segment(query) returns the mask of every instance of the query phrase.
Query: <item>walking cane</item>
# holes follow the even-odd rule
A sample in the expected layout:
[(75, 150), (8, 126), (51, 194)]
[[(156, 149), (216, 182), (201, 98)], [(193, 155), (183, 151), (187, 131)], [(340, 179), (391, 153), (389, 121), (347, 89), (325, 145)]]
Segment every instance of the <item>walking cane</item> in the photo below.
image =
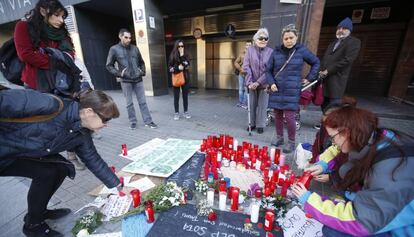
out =
[(319, 76), (318, 77), (318, 78), (312, 82), (308, 84), (301, 89), (302, 92), (308, 89), (323, 79), (323, 77)]
[(247, 103), (248, 119), (248, 128), (249, 136), (251, 136), (251, 124), (250, 109), (251, 109), (250, 106), (250, 95), (248, 86), (246, 87), (247, 91)]

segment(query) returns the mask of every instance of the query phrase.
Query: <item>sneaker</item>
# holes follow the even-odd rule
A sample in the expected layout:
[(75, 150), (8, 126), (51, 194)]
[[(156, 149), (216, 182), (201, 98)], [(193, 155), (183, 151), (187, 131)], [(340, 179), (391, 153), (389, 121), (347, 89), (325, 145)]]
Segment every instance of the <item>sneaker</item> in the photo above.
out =
[(243, 105), (239, 103), (238, 104), (237, 102), (236, 107), (241, 107)]
[(322, 125), (318, 124), (316, 126), (315, 124), (313, 128), (317, 130), (320, 130), (321, 126)]
[(155, 129), (159, 127), (153, 122), (150, 123), (145, 125), (147, 127), (151, 127), (149, 128)]
[(257, 133), (260, 134), (262, 134), (264, 131), (262, 127), (258, 127), (257, 129)]
[[(71, 209), (67, 208), (57, 208), (59, 209), (47, 210), (45, 211), (43, 215), (43, 220), (49, 219), (50, 220), (56, 220), (66, 216), (71, 213)], [(24, 217), (24, 222), (27, 223), (27, 213)]]
[(293, 152), (295, 149), (295, 142), (291, 141), (288, 141), (287, 145), (283, 148), (283, 153), (287, 154)]
[(179, 116), (180, 118), (179, 113), (175, 113), (174, 116), (174, 120), (179, 120)]
[(28, 237), (64, 237), (64, 235), (56, 231), (51, 229), (45, 222), (43, 222), (39, 224), (24, 224), (23, 229), (23, 233)]
[(186, 119), (190, 119), (191, 117), (191, 116), (188, 112), (184, 112), (184, 116)]
[(135, 130), (137, 128), (137, 124), (135, 123), (131, 123), (130, 128), (131, 130)]
[(271, 141), (271, 145), (278, 147), (282, 146), (283, 144), (284, 146), (284, 138), (282, 137), (277, 137), (276, 141), (272, 142)]
[(247, 105), (242, 104), (240, 107), (246, 110), (248, 109)]
[(296, 129), (297, 131), (300, 130), (301, 126), (301, 122), (300, 121), (296, 121)]

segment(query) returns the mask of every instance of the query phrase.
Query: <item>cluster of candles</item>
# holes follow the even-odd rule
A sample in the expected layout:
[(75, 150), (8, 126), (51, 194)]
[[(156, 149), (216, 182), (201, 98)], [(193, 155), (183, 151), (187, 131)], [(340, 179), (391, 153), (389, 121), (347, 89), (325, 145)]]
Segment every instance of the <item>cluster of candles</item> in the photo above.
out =
[[(260, 147), (256, 145), (243, 141), (241, 145), (232, 136), (221, 134), (218, 136), (209, 136), (203, 140), (200, 146), (200, 151), (205, 153), (206, 157), (204, 169), (204, 177), (208, 179), (209, 184), (219, 178), (219, 170), (221, 166), (228, 166), (236, 168), (242, 171), (248, 169), (254, 169), (259, 171), (263, 174), (264, 187), (255, 191), (255, 201), (252, 205), (251, 220), (253, 223), (257, 223), (260, 206), (260, 201), (263, 196), (268, 197), (275, 193), (279, 186), (281, 196), (286, 197), (288, 188), (294, 183), (299, 182), (304, 184), (308, 189), (313, 176), (308, 172), (304, 172), (302, 176), (297, 177), (294, 171), (289, 169), (289, 165), (285, 164), (285, 156), (278, 148), (270, 148), (270, 153), (267, 146)], [(231, 211), (238, 211), (238, 206), (240, 190), (238, 187), (231, 187), (223, 178), (219, 184), (219, 209), (225, 211), (226, 197), (231, 198)], [(214, 201), (214, 189), (209, 189), (207, 193), (207, 200), (209, 204), (213, 205)], [(271, 219), (274, 218), (274, 213), (270, 212), (265, 215), (265, 228), (267, 220), (272, 223)]]

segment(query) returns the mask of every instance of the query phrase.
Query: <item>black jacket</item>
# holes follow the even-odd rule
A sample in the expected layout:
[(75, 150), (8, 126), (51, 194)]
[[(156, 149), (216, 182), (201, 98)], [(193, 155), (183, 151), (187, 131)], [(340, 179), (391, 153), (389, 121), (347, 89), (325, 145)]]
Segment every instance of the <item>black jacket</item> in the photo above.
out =
[[(136, 46), (131, 44), (127, 47), (123, 46), (120, 42), (110, 48), (107, 59), (106, 66), (107, 70), (113, 75), (122, 79), (122, 82), (141, 82), (144, 75), (145, 77), (145, 64), (142, 58), (141, 54), (139, 50)], [(115, 61), (118, 64), (115, 67)], [(122, 71), (124, 71), (123, 76)]]
[[(56, 154), (67, 150), (74, 151), (85, 164), (89, 170), (109, 188), (117, 186), (120, 182), (116, 175), (110, 169), (107, 164), (98, 154), (91, 137), (91, 131), (81, 126), (81, 122), (79, 114), (79, 103), (64, 99), (64, 110), (54, 118), (44, 122), (21, 123), (11, 122), (0, 122), (0, 171), (7, 168), (15, 159), (24, 158), (32, 158), (44, 161)], [(0, 90), (0, 118), (13, 118), (26, 117), (34, 115), (47, 114), (58, 109), (59, 103), (49, 95), (32, 90)]]

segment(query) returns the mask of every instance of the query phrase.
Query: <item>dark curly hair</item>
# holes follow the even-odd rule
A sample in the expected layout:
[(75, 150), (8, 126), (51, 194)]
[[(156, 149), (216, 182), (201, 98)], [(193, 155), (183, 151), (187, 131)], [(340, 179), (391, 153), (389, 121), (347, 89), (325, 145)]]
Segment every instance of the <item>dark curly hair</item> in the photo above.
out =
[[(35, 47), (38, 47), (41, 41), (47, 41), (47, 36), (42, 29), (45, 22), (44, 16), (40, 13), (41, 8), (46, 10), (46, 18), (48, 18), (56, 13), (63, 11), (65, 19), (68, 15), (67, 11), (60, 1), (56, 0), (39, 0), (35, 7), (27, 13), (25, 15), (25, 19), (27, 20), (29, 27), (29, 32), (33, 43)], [(65, 23), (61, 26), (64, 30), (67, 37), (66, 38), (70, 39), (69, 33), (67, 30)]]

